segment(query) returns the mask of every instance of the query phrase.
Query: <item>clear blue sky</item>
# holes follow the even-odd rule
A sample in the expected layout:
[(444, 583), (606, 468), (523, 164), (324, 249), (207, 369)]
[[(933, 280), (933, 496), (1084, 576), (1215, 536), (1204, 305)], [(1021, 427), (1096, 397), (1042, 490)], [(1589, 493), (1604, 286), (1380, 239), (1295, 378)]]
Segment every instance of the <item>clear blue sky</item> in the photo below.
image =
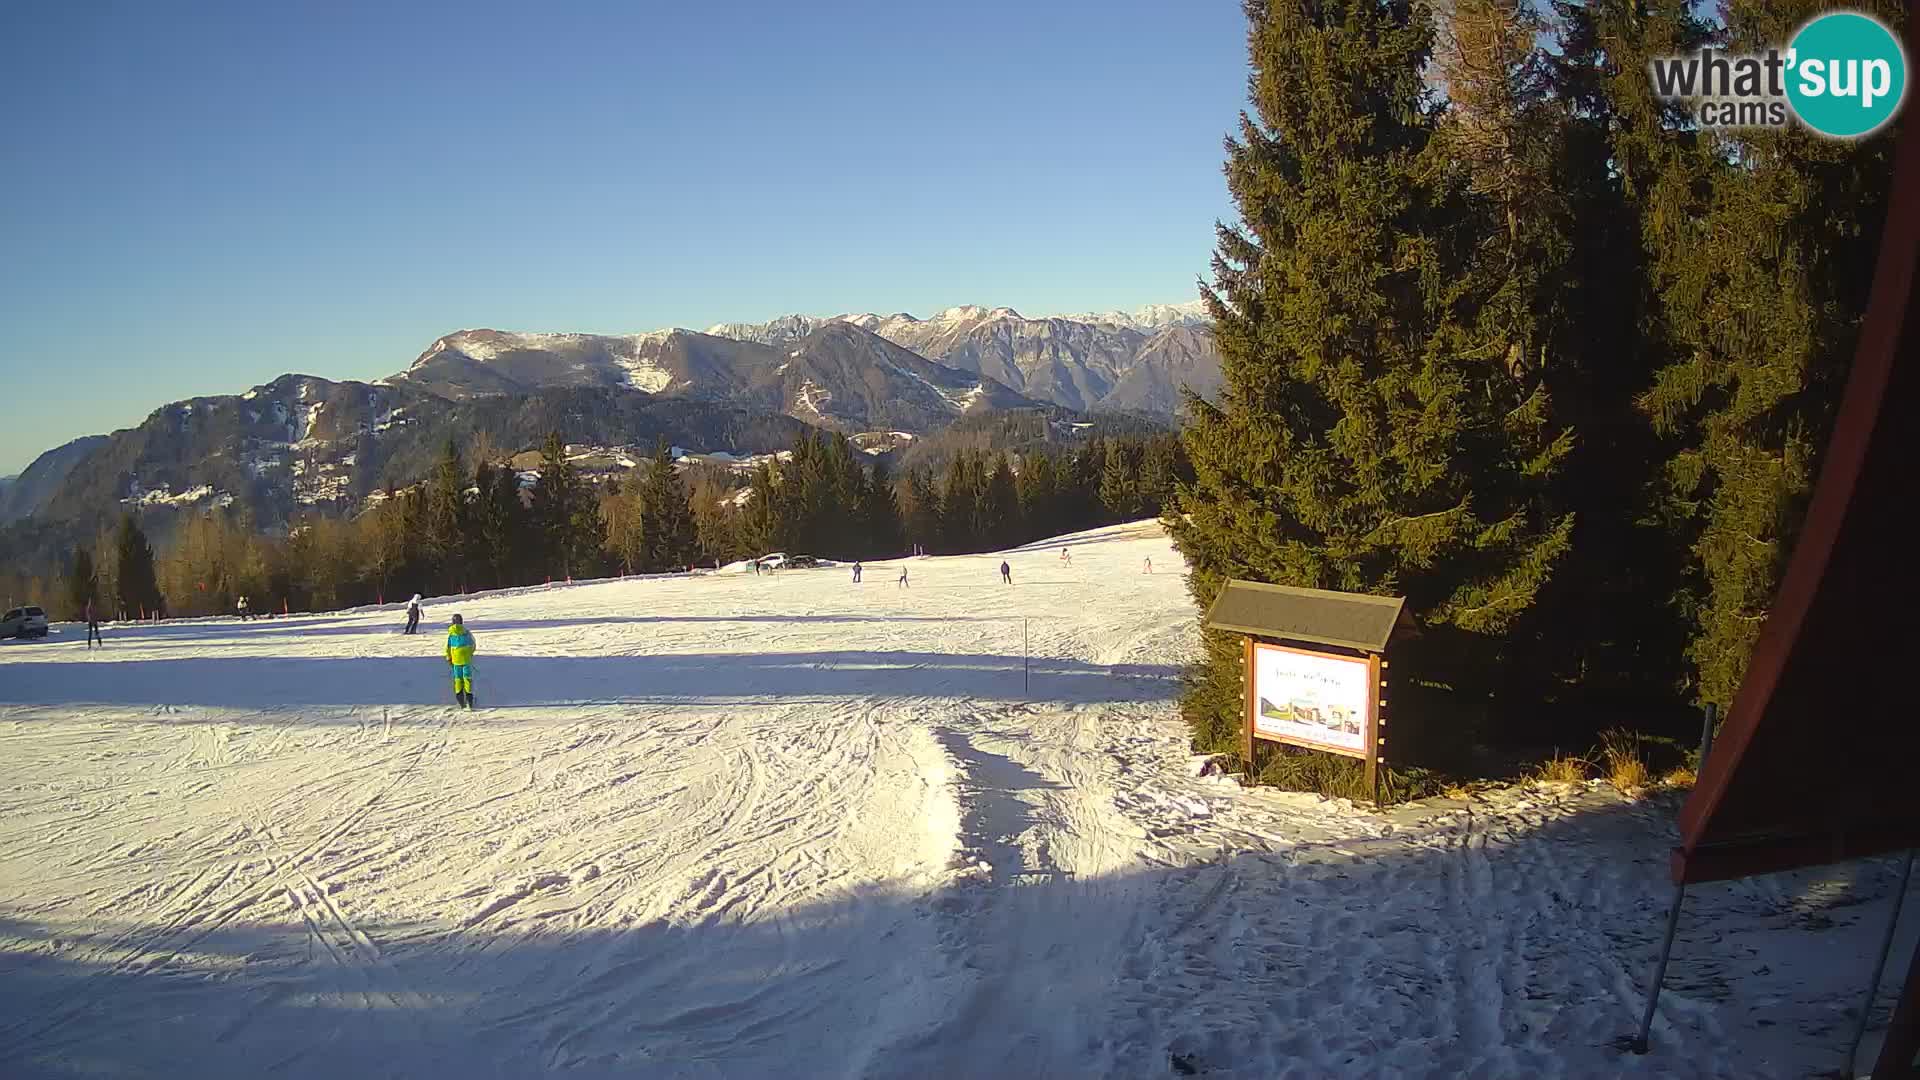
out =
[(1244, 19), (1231, 0), (812, 4), (747, 2), (518, 5), (10, 3), (0, 13), (0, 387), (0, 476), (71, 437), (133, 425), (159, 405), (196, 394), (235, 393), (287, 371), (365, 379), (400, 371), (436, 336), (465, 327), (616, 332), (846, 310), (927, 312), (955, 303), (1008, 304), (1036, 314), (1189, 300), (1208, 264), (1212, 222), (1232, 213), (1220, 171), (1222, 143), (1245, 96)]

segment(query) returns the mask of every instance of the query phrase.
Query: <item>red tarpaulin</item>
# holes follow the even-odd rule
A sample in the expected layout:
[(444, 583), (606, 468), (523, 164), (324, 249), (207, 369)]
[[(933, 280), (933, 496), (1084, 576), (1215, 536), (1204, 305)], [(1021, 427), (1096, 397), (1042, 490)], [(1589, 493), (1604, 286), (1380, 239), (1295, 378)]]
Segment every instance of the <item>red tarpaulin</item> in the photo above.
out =
[(1920, 711), (1915, 708), (1911, 669), (1920, 666), (1920, 572), (1920, 497), (1920, 391), (1920, 295), (1916, 295), (1915, 265), (1920, 241), (1920, 118), (1910, 113), (1897, 150), (1892, 199), (1866, 318), (1835, 427), (1800, 537), (1732, 708), (1680, 818), (1681, 844), (1672, 857), (1676, 882), (1708, 881), (1820, 864), (1920, 845)]
[[(1920, 846), (1920, 718), (1907, 685), (1920, 642), (1915, 622), (1920, 596), (1920, 515), (1912, 511), (1920, 456), (1920, 292), (1920, 129), (1911, 113), (1897, 147), (1892, 193), (1869, 305), (1835, 426), (1800, 536), (1724, 726), (1680, 815), (1680, 842), (1670, 865), (1678, 886), (1811, 866)], [(1915, 953), (1872, 1075), (1877, 1079), (1920, 1076), (1920, 957)], [(1654, 987), (1634, 1050), (1644, 1053), (1684, 892), (1676, 894)], [(1909, 56), (1917, 28), (1908, 20)]]

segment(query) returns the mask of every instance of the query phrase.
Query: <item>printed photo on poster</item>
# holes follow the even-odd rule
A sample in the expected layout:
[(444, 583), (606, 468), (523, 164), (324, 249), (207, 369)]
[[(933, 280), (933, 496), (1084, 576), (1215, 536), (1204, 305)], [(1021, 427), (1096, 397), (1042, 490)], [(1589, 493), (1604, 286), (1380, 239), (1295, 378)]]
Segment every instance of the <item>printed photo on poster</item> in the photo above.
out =
[(1365, 756), (1369, 671), (1366, 660), (1310, 654), (1257, 644), (1254, 651), (1254, 731), (1257, 736)]

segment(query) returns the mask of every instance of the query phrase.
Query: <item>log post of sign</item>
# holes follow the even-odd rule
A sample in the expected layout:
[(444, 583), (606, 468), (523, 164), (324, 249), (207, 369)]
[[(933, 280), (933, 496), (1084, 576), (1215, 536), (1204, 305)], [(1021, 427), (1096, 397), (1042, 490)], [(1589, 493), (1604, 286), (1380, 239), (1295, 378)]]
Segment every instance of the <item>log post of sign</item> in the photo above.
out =
[(1262, 739), (1360, 759), (1377, 806), (1380, 802), (1380, 765), (1385, 762), (1384, 673), (1388, 646), (1399, 637), (1416, 631), (1402, 598), (1282, 586), (1233, 579), (1227, 580), (1208, 611), (1207, 628), (1244, 635), (1245, 717), (1245, 755), (1251, 772), (1257, 741)]

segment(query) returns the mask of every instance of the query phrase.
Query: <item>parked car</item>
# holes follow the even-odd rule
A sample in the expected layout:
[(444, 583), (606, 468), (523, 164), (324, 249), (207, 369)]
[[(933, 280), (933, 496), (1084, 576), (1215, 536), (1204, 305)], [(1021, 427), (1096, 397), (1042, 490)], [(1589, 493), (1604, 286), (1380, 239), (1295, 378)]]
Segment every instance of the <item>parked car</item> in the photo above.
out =
[(759, 567), (765, 571), (777, 570), (787, 563), (787, 556), (783, 553), (772, 553), (763, 556), (756, 560)]
[(0, 638), (45, 638), (49, 632), (49, 621), (44, 610), (37, 606), (27, 606), (7, 611), (0, 621)]
[(815, 567), (819, 565), (818, 559), (808, 555), (794, 555), (787, 558), (785, 565), (791, 568), (806, 568)]

